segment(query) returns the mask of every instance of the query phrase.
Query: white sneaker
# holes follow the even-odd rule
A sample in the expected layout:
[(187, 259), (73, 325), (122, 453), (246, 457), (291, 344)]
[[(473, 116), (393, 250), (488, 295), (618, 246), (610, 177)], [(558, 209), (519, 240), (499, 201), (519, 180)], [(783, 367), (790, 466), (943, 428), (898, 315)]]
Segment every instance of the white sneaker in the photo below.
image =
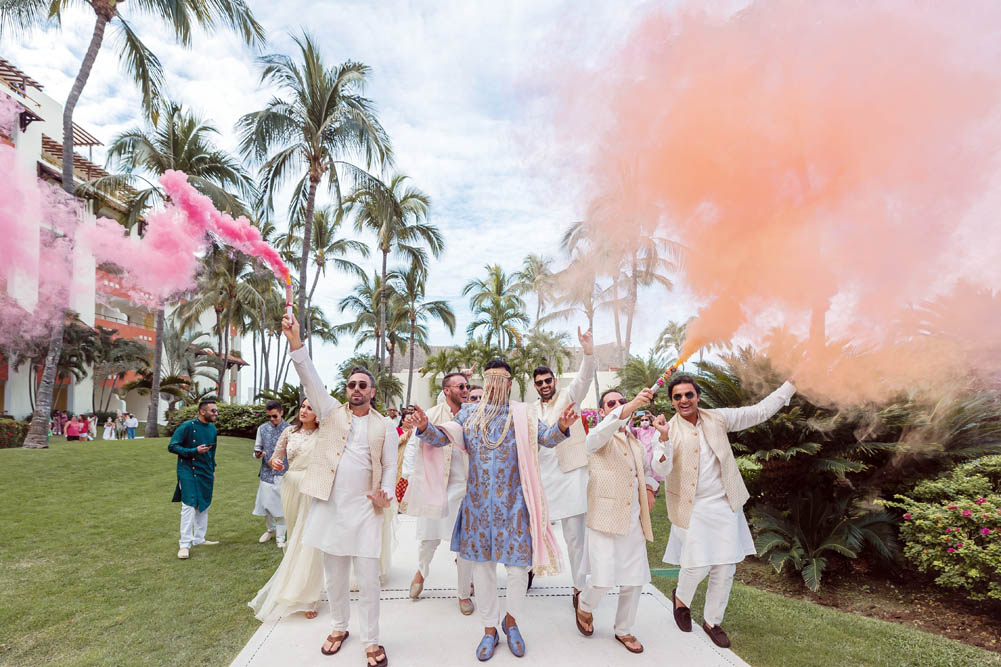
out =
[(281, 549), (285, 548), (286, 542), (282, 540), (276, 540), (276, 544), (279, 549)]
[(272, 531), (268, 530), (261, 535), (259, 539), (259, 543), (265, 543), (271, 540), (274, 534)]
[(198, 544), (200, 547), (201, 545), (208, 546), (212, 546), (217, 545), (221, 542), (217, 541), (212, 541), (206, 540)]
[(183, 547), (179, 549), (177, 556), (180, 559), (189, 559), (189, 548)]

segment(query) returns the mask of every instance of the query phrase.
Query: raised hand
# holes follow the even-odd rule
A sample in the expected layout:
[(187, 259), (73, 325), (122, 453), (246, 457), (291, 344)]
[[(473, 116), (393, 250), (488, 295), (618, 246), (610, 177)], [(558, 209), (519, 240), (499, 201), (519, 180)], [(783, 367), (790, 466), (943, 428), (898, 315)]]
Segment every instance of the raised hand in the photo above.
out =
[(404, 421), (404, 428), (414, 429), (418, 432), (423, 432), (426, 428), (428, 424), (428, 420), (427, 416), (421, 408), (415, 405), (414, 407), (414, 412), (406, 417)]
[(585, 332), (582, 333), (581, 329), (578, 325), (578, 339), (582, 349), (583, 354), (588, 356), (593, 355), (593, 334), (591, 329), (589, 329)]
[(476, 367), (474, 364), (472, 367), (460, 369), (459, 373), (463, 375), (468, 382), (473, 375)]
[(666, 439), (668, 432), (668, 421), (665, 416), (662, 414), (656, 417), (652, 424), (657, 431)]
[(579, 414), (574, 409), (575, 402), (571, 402), (565, 409), (560, 416), (558, 420), (558, 425), (561, 431), (566, 432), (579, 418)]
[(300, 326), (294, 315), (285, 314), (282, 319), (282, 330), (289, 343), (291, 349), (295, 350), (302, 347), (300, 332)]
[(376, 507), (380, 508), (384, 508), (388, 507), (392, 499), (383, 489), (379, 489), (376, 494), (367, 494), (367, 498), (371, 500)]
[(654, 393), (652, 389), (648, 388), (643, 388), (632, 401), (634, 410), (645, 407), (651, 403), (654, 397)]

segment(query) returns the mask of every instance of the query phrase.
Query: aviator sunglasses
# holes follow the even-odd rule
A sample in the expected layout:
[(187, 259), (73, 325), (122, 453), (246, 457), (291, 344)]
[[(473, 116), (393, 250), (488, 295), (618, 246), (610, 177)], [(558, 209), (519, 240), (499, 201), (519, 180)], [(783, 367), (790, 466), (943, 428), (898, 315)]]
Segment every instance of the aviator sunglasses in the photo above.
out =
[(606, 408), (612, 408), (618, 405), (624, 405), (628, 402), (624, 397), (619, 399), (609, 399), (606, 403)]
[(553, 383), (553, 377), (548, 377), (541, 380), (536, 380), (534, 383), (536, 387), (541, 387), (545, 385), (549, 385)]
[(692, 399), (697, 395), (692, 391), (688, 391), (683, 394), (677, 393), (672, 396), (673, 400), (678, 401), (685, 399)]

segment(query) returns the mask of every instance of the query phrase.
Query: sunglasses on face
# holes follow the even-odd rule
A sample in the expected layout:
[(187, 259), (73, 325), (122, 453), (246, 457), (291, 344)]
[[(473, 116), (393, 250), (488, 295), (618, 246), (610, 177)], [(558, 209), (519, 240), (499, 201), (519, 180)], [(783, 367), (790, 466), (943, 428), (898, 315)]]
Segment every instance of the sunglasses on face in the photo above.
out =
[(460, 391), (465, 390), (469, 387), (469, 385), (465, 383), (459, 383), (461, 384), (457, 384), (451, 385), (451, 387)]
[(207, 412), (212, 413), (217, 413), (220, 411), (217, 409), (212, 409), (207, 411)]
[(479, 402), (481, 398), (481, 396), (471, 396), (469, 400), (471, 401), (469, 402)]
[(606, 403), (606, 408), (609, 409), (613, 408), (618, 405), (624, 405), (628, 402), (624, 397), (619, 399), (609, 399)]
[(366, 381), (351, 381), (346, 384), (348, 389), (353, 390), (357, 387), (362, 390), (366, 390), (369, 386)]
[(552, 377), (548, 377), (543, 379), (534, 381), (535, 387), (541, 387), (545, 385), (550, 385), (554, 382)]
[(697, 395), (692, 391), (688, 391), (683, 394), (677, 393), (672, 396), (673, 400), (678, 401), (685, 399), (692, 399)]
[(268, 415), (268, 418), (271, 420), (276, 420), (281, 419), (281, 415)]

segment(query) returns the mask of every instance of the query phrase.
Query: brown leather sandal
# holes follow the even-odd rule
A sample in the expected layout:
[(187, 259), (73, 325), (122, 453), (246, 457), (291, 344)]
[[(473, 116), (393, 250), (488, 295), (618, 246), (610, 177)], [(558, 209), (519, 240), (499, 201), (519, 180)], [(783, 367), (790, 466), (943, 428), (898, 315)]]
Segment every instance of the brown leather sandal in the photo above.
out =
[[(380, 645), (366, 649), (366, 664), (370, 667), (386, 667), (388, 664), (388, 658), (384, 646)], [(375, 665), (369, 661), (373, 659), (376, 660)]]
[(328, 651), (321, 646), (321, 653), (328, 656), (336, 654), (341, 648), (344, 642), (348, 637), (350, 633), (347, 631), (336, 635), (333, 632), (327, 636), (326, 641), (337, 646)]
[[(622, 635), (624, 636), (615, 635), (615, 639), (621, 643), (626, 649), (632, 653), (637, 654), (644, 652), (644, 647), (638, 641), (634, 635)], [(638, 648), (633, 648), (628, 645), (630, 643), (634, 643), (639, 644)]]
[[(594, 614), (577, 609), (575, 612), (575, 619), (577, 628), (581, 634), (587, 637), (592, 636), (594, 631), (593, 615)], [(591, 624), (591, 629), (587, 630), (581, 621), (585, 621)]]

